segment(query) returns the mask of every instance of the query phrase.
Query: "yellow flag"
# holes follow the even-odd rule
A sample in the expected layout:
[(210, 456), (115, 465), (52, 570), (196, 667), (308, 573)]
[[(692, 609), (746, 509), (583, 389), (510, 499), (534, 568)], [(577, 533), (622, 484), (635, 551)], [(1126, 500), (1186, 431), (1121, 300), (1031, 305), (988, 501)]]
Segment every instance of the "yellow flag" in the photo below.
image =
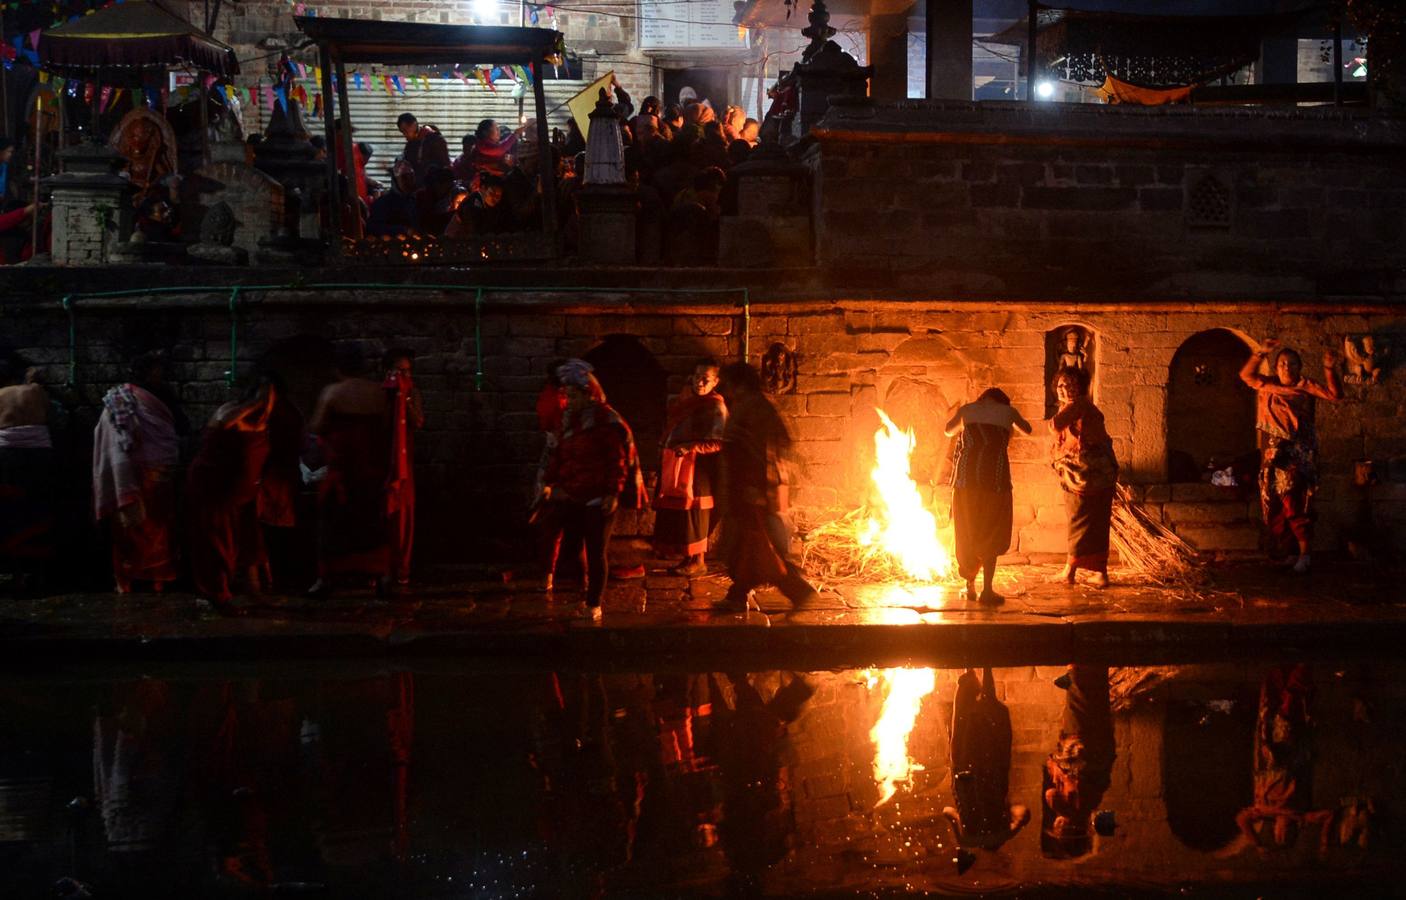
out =
[(607, 96), (611, 97), (611, 87), (614, 81), (614, 74), (612, 69), (598, 78), (567, 102), (568, 108), (582, 133), (583, 137), (588, 137), (590, 124), (589, 114), (594, 109), (599, 97), (599, 92), (603, 87), (607, 92)]

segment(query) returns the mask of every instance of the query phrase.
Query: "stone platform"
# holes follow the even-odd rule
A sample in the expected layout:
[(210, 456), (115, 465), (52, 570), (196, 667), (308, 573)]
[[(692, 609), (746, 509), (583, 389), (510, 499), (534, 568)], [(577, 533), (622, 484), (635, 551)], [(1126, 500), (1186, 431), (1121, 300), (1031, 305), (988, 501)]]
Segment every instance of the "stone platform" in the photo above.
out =
[(1390, 575), (1349, 563), (1321, 565), (1309, 577), (1295, 577), (1258, 563), (1217, 567), (1195, 588), (1168, 589), (1114, 571), (1115, 585), (1105, 590), (1045, 583), (1054, 567), (1025, 566), (1003, 569), (997, 586), (1008, 601), (996, 609), (965, 603), (958, 585), (909, 586), (851, 583), (821, 585), (822, 604), (795, 611), (774, 591), (758, 594), (762, 612), (720, 612), (711, 607), (728, 586), (722, 573), (688, 579), (652, 569), (644, 578), (611, 584), (601, 625), (575, 618), (580, 591), (546, 592), (502, 573), (467, 569), (435, 571), (408, 597), (387, 603), (368, 590), (350, 590), (319, 601), (296, 597), (239, 598), (240, 616), (224, 617), (190, 594), (143, 595), (83, 594), (8, 600), (0, 608), (0, 652), (25, 673), (123, 661), (144, 664), (197, 661), (321, 662), (362, 668), (372, 660), (453, 658), (457, 665), (581, 666), (599, 670), (686, 670), (811, 669), (918, 663), (935, 666), (1064, 664), (1075, 661), (1130, 665), (1266, 658), (1278, 661), (1394, 655), (1406, 640), (1406, 593)]

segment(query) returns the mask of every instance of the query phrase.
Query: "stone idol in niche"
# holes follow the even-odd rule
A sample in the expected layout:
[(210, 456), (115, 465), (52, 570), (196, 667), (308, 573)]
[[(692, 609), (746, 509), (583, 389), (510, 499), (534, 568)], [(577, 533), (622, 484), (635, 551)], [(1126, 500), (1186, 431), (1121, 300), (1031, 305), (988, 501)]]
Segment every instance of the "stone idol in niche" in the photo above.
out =
[(1085, 348), (1088, 342), (1087, 336), (1081, 328), (1074, 326), (1066, 329), (1060, 337), (1060, 345), (1061, 351), (1058, 357), (1056, 370), (1067, 368), (1089, 371), (1088, 358)]
[(783, 343), (775, 342), (768, 349), (762, 358), (761, 373), (764, 388), (766, 393), (774, 395), (795, 393), (797, 386), (797, 363), (795, 353)]
[(241, 248), (233, 245), (235, 232), (239, 224), (230, 205), (220, 200), (207, 211), (201, 224), (200, 241), (187, 249), (188, 255), (209, 262), (226, 265), (245, 265), (248, 261), (248, 252)]
[(1344, 354), (1347, 360), (1345, 381), (1354, 384), (1380, 384), (1392, 348), (1387, 342), (1378, 340), (1373, 335), (1365, 335), (1357, 342), (1350, 336), (1344, 338)]

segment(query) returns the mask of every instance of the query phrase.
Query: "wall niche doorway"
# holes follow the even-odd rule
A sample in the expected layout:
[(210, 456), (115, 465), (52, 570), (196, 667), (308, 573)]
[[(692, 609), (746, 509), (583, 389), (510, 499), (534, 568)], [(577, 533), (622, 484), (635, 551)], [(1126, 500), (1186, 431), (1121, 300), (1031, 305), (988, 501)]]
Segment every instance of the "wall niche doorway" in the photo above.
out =
[(1233, 466), (1238, 481), (1244, 485), (1247, 474), (1252, 478), (1258, 464), (1255, 430), (1255, 393), (1239, 379), (1239, 372), (1252, 352), (1244, 340), (1226, 329), (1214, 329), (1193, 335), (1178, 348), (1170, 365), (1167, 406), (1167, 475), (1170, 482), (1204, 481), (1209, 471)]

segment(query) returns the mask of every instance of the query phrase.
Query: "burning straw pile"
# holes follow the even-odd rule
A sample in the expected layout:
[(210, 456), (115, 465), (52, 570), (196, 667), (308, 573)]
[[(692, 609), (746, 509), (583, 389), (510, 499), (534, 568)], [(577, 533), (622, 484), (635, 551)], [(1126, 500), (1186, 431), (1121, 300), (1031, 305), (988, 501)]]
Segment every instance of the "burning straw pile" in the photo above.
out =
[(1110, 538), (1111, 549), (1116, 550), (1123, 565), (1161, 585), (1190, 587), (1198, 585), (1204, 578), (1204, 568), (1196, 565), (1196, 550), (1160, 523), (1153, 521), (1132, 498), (1126, 486), (1119, 484), (1113, 505)]
[(801, 566), (807, 571), (827, 581), (859, 580), (871, 582), (905, 582), (914, 580), (895, 555), (880, 542), (867, 539), (867, 523), (872, 519), (868, 509), (857, 509), (814, 528), (803, 534)]

